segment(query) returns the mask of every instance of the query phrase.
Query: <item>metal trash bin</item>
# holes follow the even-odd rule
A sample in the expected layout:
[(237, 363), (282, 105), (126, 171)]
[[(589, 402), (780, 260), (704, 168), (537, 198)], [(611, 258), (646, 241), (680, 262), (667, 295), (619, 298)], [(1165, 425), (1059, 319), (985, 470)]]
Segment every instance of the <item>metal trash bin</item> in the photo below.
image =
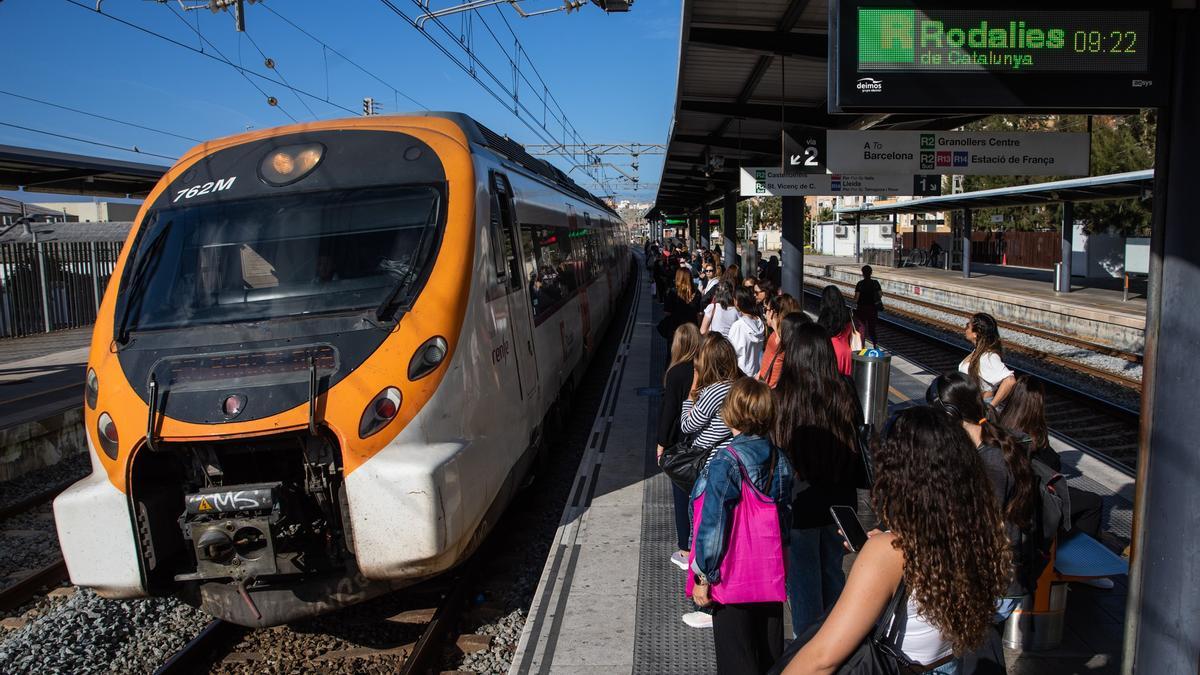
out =
[(869, 424), (876, 430), (882, 430), (888, 418), (888, 394), (890, 378), (890, 367), (891, 355), (878, 349), (867, 349), (852, 354), (852, 375), (863, 410), (864, 423)]
[(1068, 583), (1055, 583), (1051, 586), (1048, 610), (1042, 611), (1034, 611), (1035, 600), (1033, 595), (1027, 595), (1023, 598), (1019, 607), (1010, 615), (1005, 624), (1003, 638), (1004, 648), (1033, 651), (1051, 650), (1059, 646), (1062, 641), (1068, 593)]

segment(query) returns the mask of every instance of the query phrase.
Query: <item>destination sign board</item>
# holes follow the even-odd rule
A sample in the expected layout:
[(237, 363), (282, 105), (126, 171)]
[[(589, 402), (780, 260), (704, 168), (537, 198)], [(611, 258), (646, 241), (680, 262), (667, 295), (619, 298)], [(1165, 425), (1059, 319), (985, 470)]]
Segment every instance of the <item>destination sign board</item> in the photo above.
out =
[(833, 0), (830, 64), (830, 107), (832, 111), (888, 111), (910, 109), (945, 111), (1016, 109), (1062, 110), (1117, 109), (1161, 105), (1167, 86), (1163, 65), (1167, 59), (1163, 12), (1102, 3), (1083, 8), (1021, 2), (1000, 4), (917, 2), (878, 0)]
[(740, 173), (740, 196), (834, 196), (838, 195), (855, 196), (931, 196), (940, 194), (941, 182), (940, 176), (930, 174), (912, 175), (797, 174), (781, 171), (780, 167), (742, 167)]
[(877, 174), (903, 174), (926, 173), (968, 175), (1084, 176), (1089, 174), (1089, 135), (1085, 133), (1039, 132), (1003, 132), (999, 133), (940, 131), (848, 131), (830, 130), (827, 134), (827, 163), (831, 171)]

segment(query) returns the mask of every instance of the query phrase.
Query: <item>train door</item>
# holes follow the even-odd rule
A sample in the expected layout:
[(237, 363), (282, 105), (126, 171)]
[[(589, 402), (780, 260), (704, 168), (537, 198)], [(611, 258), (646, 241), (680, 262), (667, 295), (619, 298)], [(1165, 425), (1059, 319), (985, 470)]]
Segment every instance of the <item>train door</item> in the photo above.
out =
[(525, 283), (512, 190), (507, 178), (503, 174), (492, 172), (491, 188), (492, 224), (498, 241), (502, 243), (504, 271), (507, 277), (506, 293), (513, 350), (519, 374), (521, 397), (527, 401), (535, 399), (538, 379), (531, 310), (524, 291)]

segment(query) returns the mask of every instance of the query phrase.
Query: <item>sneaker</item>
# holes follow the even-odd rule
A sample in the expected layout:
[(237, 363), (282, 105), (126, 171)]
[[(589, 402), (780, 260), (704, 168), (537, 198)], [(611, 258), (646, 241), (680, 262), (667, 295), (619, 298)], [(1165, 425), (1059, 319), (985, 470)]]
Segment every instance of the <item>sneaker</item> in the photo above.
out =
[(694, 628), (711, 628), (713, 624), (712, 615), (702, 611), (694, 611), (684, 614), (682, 617), (683, 622), (687, 625)]
[(1114, 582), (1109, 578), (1103, 577), (1094, 578), (1081, 580), (1080, 583), (1102, 590), (1110, 590), (1114, 588)]
[(676, 552), (671, 556), (670, 561), (679, 568), (684, 571), (687, 571), (689, 562), (689, 553), (681, 550)]

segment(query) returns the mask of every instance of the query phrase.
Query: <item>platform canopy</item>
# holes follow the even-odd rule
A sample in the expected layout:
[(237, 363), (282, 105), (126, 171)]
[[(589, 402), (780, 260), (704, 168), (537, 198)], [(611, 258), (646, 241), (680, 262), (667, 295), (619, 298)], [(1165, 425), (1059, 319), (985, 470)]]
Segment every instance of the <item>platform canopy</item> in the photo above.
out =
[(1154, 170), (1138, 171), (997, 188), (888, 203), (871, 203), (839, 209), (837, 214), (866, 216), (925, 213), (983, 208), (1033, 206), (1069, 202), (1097, 201), (1150, 196), (1154, 178)]
[(19, 188), (31, 192), (117, 197), (145, 197), (167, 170), (167, 166), (72, 154), (36, 149), (0, 145), (0, 189), (14, 190)]
[(781, 129), (801, 125), (830, 129), (952, 129), (975, 119), (979, 116), (887, 115), (830, 115), (827, 110), (828, 3), (824, 0), (759, 0), (740, 2), (725, 0), (683, 0), (679, 73), (671, 133), (653, 215), (681, 214), (712, 203), (738, 188), (738, 166), (767, 166), (781, 164)]

